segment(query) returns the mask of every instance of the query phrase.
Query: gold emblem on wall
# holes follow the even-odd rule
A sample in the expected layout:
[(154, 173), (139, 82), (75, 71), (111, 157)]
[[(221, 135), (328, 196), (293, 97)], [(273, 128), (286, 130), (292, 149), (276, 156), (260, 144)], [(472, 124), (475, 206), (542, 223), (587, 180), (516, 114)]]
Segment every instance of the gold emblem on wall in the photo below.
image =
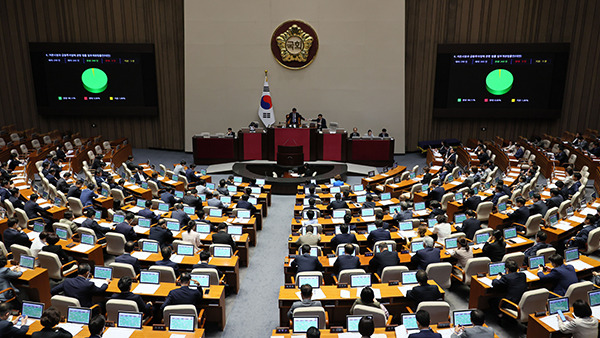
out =
[(285, 21), (274, 32), (271, 39), (271, 47), (273, 55), (280, 65), (286, 68), (295, 70), (307, 67), (314, 59), (318, 50), (318, 39), (316, 33), (312, 27), (306, 23), (298, 20)]

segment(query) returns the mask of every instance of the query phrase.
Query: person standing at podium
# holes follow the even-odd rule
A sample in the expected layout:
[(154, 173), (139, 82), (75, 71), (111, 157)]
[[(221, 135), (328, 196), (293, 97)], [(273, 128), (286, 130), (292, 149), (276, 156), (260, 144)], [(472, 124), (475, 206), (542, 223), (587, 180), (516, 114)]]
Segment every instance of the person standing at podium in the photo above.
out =
[(320, 113), (317, 118), (318, 119), (313, 119), (312, 122), (316, 122), (317, 124), (317, 129), (320, 130), (327, 129), (327, 123), (325, 118), (322, 117), (324, 116)]
[(292, 112), (286, 115), (286, 125), (289, 127), (298, 127), (301, 123), (302, 120), (305, 120), (300, 113), (298, 113), (296, 108), (292, 108)]

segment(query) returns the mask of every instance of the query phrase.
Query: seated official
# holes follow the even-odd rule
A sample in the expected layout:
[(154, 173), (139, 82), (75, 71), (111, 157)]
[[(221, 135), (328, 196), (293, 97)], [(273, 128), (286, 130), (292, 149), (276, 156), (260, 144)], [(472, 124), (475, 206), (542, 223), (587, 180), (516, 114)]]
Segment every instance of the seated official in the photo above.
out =
[(166, 219), (160, 219), (156, 225), (150, 228), (149, 239), (152, 239), (158, 241), (161, 247), (169, 245), (173, 242), (173, 235), (171, 231), (167, 228)]
[(192, 270), (198, 268), (212, 268), (217, 270), (220, 279), (223, 274), (221, 270), (216, 266), (209, 263), (211, 255), (209, 251), (208, 250), (204, 250), (200, 252), (199, 257), (200, 261), (199, 263), (192, 266)]
[(16, 188), (12, 188), (14, 189), (10, 189), (11, 196), (9, 197), (9, 201), (13, 204), (13, 208), (17, 208), (24, 209), (24, 204), (20, 198), (20, 190)]
[(525, 259), (526, 260), (530, 257), (538, 256), (537, 255), (538, 250), (539, 250), (551, 247), (551, 245), (547, 243), (546, 242), (547, 238), (547, 234), (543, 231), (541, 230), (536, 233), (535, 240), (535, 244), (524, 251)]
[(351, 243), (358, 244), (357, 238), (356, 238), (355, 234), (351, 233), (349, 233), (349, 228), (348, 224), (341, 224), (340, 227), (340, 234), (335, 235), (330, 241), (331, 245), (334, 249), (337, 248), (338, 245), (342, 244)]
[(318, 233), (316, 235), (314, 232), (314, 227), (311, 225), (307, 225), (305, 234), (300, 236), (295, 243), (299, 246), (306, 244), (313, 246), (317, 245), (320, 241), (321, 237)]
[(194, 245), (194, 246), (195, 251), (199, 251), (202, 246), (201, 237), (200, 233), (199, 233), (194, 230), (196, 227), (196, 222), (192, 220), (189, 220), (186, 225), (182, 228), (181, 234), (182, 238), (183, 241)]
[(311, 300), (312, 296), (312, 290), (313, 290), (312, 286), (308, 284), (303, 284), (305, 285), (300, 286), (300, 292), (302, 300), (300, 301), (295, 301), (292, 305), (287, 313), (288, 318), (292, 320), (294, 310), (301, 307), (305, 307), (322, 306), (321, 301), (315, 301)]
[(360, 134), (357, 128), (358, 127), (353, 127), (353, 130), (348, 137), (351, 139), (352, 138), (360, 138)]
[(366, 196), (366, 200), (362, 205), (362, 209), (369, 208), (374, 208), (376, 207), (376, 203), (373, 201), (373, 197), (372, 195), (368, 195)]
[[(526, 202), (524, 198), (519, 196), (515, 199), (517, 209), (513, 212), (508, 215), (507, 221), (512, 222), (516, 227), (518, 231), (522, 232), (526, 231), (525, 225), (530, 215), (530, 211), (525, 205)], [(515, 225), (514, 223), (519, 223)]]
[(441, 261), (440, 254), (440, 248), (433, 248), (434, 242), (430, 236), (426, 236), (423, 240), (424, 248), (416, 252), (411, 258), (411, 263), (417, 267), (417, 269), (426, 270), (427, 266), (431, 263), (438, 263)]
[(428, 277), (427, 273), (423, 270), (418, 270), (416, 274), (416, 278), (419, 284), (407, 292), (406, 296), (417, 304), (424, 301), (434, 301), (441, 300), (442, 296), (437, 285), (432, 285), (428, 283)]
[[(189, 287), (191, 279), (191, 275), (187, 272), (183, 272), (179, 278), (181, 287), (170, 291), (165, 301), (161, 307), (161, 312), (166, 306), (173, 305), (187, 305), (185, 304), (194, 305), (198, 311), (200, 311), (202, 304), (202, 300), (203, 296), (202, 287), (198, 285), (193, 289)], [(197, 280), (193, 282), (197, 284)]]
[(330, 202), (330, 203), (327, 207), (328, 210), (344, 209), (348, 209), (349, 208), (346, 202), (342, 200), (342, 196), (340, 193), (336, 193), (335, 196), (335, 200)]
[(159, 179), (159, 174), (156, 172), (152, 172), (151, 177), (150, 175), (149, 181), (151, 181), (155, 183), (160, 193), (164, 191), (164, 187)]
[[(507, 260), (505, 265), (507, 273), (505, 274), (500, 273), (500, 278), (492, 279), (492, 286), (494, 291), (498, 290), (505, 293), (504, 298), (518, 305), (523, 294), (527, 289), (527, 279), (525, 273), (519, 272), (519, 266), (513, 259)], [(496, 305), (493, 309), (497, 308)], [(497, 303), (493, 304), (497, 305)]]
[(131, 265), (134, 269), (136, 275), (140, 273), (141, 269), (140, 264), (138, 258), (132, 256), (130, 252), (133, 252), (135, 247), (134, 242), (129, 241), (125, 243), (124, 249), (124, 253), (121, 255), (116, 257), (115, 260), (116, 263), (122, 263)]
[(598, 337), (598, 319), (592, 316), (592, 311), (588, 303), (583, 300), (579, 299), (573, 303), (573, 317), (567, 314), (565, 314), (566, 321), (564, 322), (559, 319), (558, 322), (561, 333), (568, 334), (572, 334), (572, 338), (577, 338)]
[(468, 243), (466, 238), (459, 238), (457, 241), (457, 249), (450, 253), (452, 257), (457, 260), (456, 265), (462, 269), (465, 267), (469, 259), (473, 258), (473, 251), (470, 247)]
[(72, 211), (67, 210), (64, 214), (63, 218), (59, 220), (59, 223), (61, 223), (65, 224), (69, 226), (73, 234), (76, 233), (79, 226), (78, 224), (74, 222), (75, 217), (74, 216), (72, 212)]
[(201, 209), (202, 207), (202, 200), (198, 197), (197, 193), (198, 195), (197, 189), (193, 188), (193, 189), (187, 191), (185, 195), (182, 199), (182, 202), (187, 205), (193, 207), (197, 209)]
[(375, 299), (375, 295), (373, 289), (370, 287), (366, 287), (361, 290), (360, 298), (356, 299), (351, 308), (349, 313), (353, 314), (356, 305), (361, 305), (368, 306), (380, 309), (385, 313), (386, 320), (389, 316), (389, 311), (380, 303)]
[(233, 252), (234, 251), (235, 251), (237, 246), (231, 235), (227, 233), (227, 223), (222, 223), (218, 225), (218, 229), (217, 233), (213, 234), (212, 237), (212, 242), (215, 244), (226, 244), (231, 246)]
[(370, 271), (377, 273), (380, 278), (384, 269), (389, 266), (396, 266), (400, 264), (399, 258), (397, 252), (393, 252), (389, 250), (387, 244), (383, 243), (378, 244), (379, 251), (374, 254), (369, 263)]
[(176, 203), (174, 207), (174, 209), (171, 214), (171, 218), (178, 220), (181, 226), (185, 225), (189, 222), (190, 218), (188, 214), (184, 212), (182, 203)]
[(92, 296), (96, 294), (101, 294), (105, 292), (111, 280), (107, 279), (101, 287), (97, 287), (93, 282), (89, 280), (90, 274), (90, 265), (85, 263), (78, 266), (78, 273), (77, 277), (64, 279), (64, 281), (51, 289), (51, 293), (53, 296), (62, 292), (66, 296), (75, 298), (79, 300), (82, 307), (90, 307), (95, 304), (92, 300)]
[(374, 333), (375, 329), (375, 325), (372, 317), (370, 316), (363, 316), (360, 320), (358, 326), (358, 331), (361, 336), (361, 338), (370, 338)]
[[(67, 254), (67, 253), (58, 242), (61, 240), (56, 233), (49, 233), (46, 237), (45, 241), (48, 245), (41, 247), (41, 251), (53, 253), (57, 255), (62, 265), (66, 264), (74, 259)], [(70, 263), (69, 267), (73, 265)]]
[(7, 251), (11, 251), (10, 247), (14, 244), (18, 244), (29, 248), (32, 245), (26, 233), (23, 232), (18, 225), (18, 219), (13, 217), (7, 219), (7, 228), (3, 234), (4, 244)]
[(500, 198), (507, 195), (504, 191), (503, 188), (503, 186), (501, 186), (498, 184), (495, 188), (495, 192), (491, 200), (494, 206), (497, 206), (498, 202)]
[(384, 128), (381, 130), (381, 134), (380, 132), (379, 137), (390, 137), (388, 133), (386, 128)]
[(185, 172), (185, 167), (187, 163), (185, 160), (181, 160), (179, 164), (178, 164), (174, 167), (173, 172), (176, 175), (183, 175)]
[(391, 235), (389, 231), (389, 230), (384, 229), (383, 222), (382, 220), (376, 219), (375, 223), (376, 229), (370, 232), (368, 236), (367, 237), (367, 245), (372, 248), (374, 244), (380, 241), (391, 240)]
[(171, 267), (174, 271), (176, 276), (179, 276), (179, 273), (178, 264), (170, 260), (170, 258), (172, 254), (172, 250), (170, 246), (165, 246), (161, 248), (161, 252), (162, 260), (156, 262), (155, 265), (160, 266), (164, 266)]
[(445, 190), (444, 189), (438, 182), (434, 180), (434, 181), (430, 182), (429, 186), (429, 191), (427, 196), (427, 200), (430, 201), (441, 201), (444, 194), (445, 194)]
[[(23, 273), (20, 267), (16, 266), (11, 268), (7, 267), (8, 261), (4, 255), (0, 255), (0, 290), (11, 288), (17, 293), (20, 291), (12, 284), (12, 281), (16, 281)], [(15, 296), (12, 292), (8, 292), (0, 293), (0, 302), (5, 301)]]
[(470, 189), (465, 193), (463, 203), (463, 207), (465, 210), (469, 210), (476, 211), (478, 205), (482, 202), (481, 197), (476, 194), (475, 193), (473, 189)]
[(412, 212), (409, 208), (408, 203), (404, 202), (401, 202), (400, 205), (401, 211), (399, 212), (396, 210), (394, 214), (393, 219), (400, 222), (403, 221), (408, 220), (413, 218), (413, 216)]
[(431, 328), (429, 327), (430, 323), (430, 314), (426, 311), (420, 310), (416, 312), (416, 318), (419, 331), (418, 333), (413, 333), (408, 336), (408, 338), (442, 338), (442, 334), (433, 332)]
[(361, 265), (359, 257), (353, 255), (355, 249), (353, 244), (344, 244), (344, 254), (337, 257), (337, 258), (333, 265), (336, 276), (342, 271), (348, 269), (359, 269)]
[(185, 176), (188, 182), (188, 186), (192, 187), (196, 185), (199, 180), (201, 179), (200, 177), (196, 175), (195, 170), (196, 165), (192, 162), (185, 171)]
[(447, 215), (443, 214), (439, 214), (441, 215), (436, 216), (437, 224), (435, 224), (432, 230), (433, 234), (437, 235), (437, 241), (440, 243), (444, 243), (444, 240), (450, 236), (452, 232), (452, 225), (446, 221), (448, 221)]
[(429, 218), (433, 219), (440, 215), (445, 215), (445, 211), (442, 208), (442, 207), (441, 203), (437, 200), (431, 200), (429, 204), (429, 206), (431, 209), (432, 210), (429, 215)]
[(470, 337), (485, 338), (494, 338), (495, 336), (494, 330), (492, 328), (483, 326), (485, 322), (485, 313), (478, 309), (474, 309), (476, 310), (471, 311), (470, 316), (473, 326), (469, 327), (464, 327), (460, 325), (455, 326), (451, 338), (466, 338)]
[(17, 329), (14, 325), (20, 320), (25, 322), (27, 322), (27, 316), (21, 316), (17, 317), (12, 321), (8, 321), (11, 309), (10, 304), (6, 303), (0, 303), (0, 337), (14, 338), (18, 338), (25, 337), (29, 327), (28, 325), (24, 325)]
[(89, 338), (101, 338), (102, 333), (104, 332), (106, 321), (103, 315), (98, 315), (94, 317), (93, 317), (88, 326), (88, 327), (90, 334)]
[(311, 271), (323, 271), (323, 267), (317, 257), (310, 255), (311, 248), (309, 244), (304, 244), (301, 248), (301, 252), (294, 258), (290, 265), (294, 269), (298, 272)]
[(256, 207), (249, 202), (249, 194), (244, 194), (238, 202), (237, 201), (236, 208), (237, 208), (250, 210), (251, 214), (251, 215), (255, 214), (257, 210)]
[(144, 303), (142, 296), (135, 294), (131, 292), (132, 278), (128, 276), (125, 276), (120, 278), (118, 282), (118, 287), (121, 293), (114, 293), (111, 297), (111, 299), (127, 300), (131, 300), (137, 303), (139, 313), (142, 312), (148, 317), (152, 312), (152, 303), (150, 302)]
[(551, 188), (550, 191), (551, 197), (545, 200), (545, 202), (547, 209), (549, 209), (553, 207), (559, 207), (560, 205), (564, 200), (564, 199), (561, 194), (559, 189), (555, 188)]
[(94, 185), (93, 183), (89, 183), (86, 185), (86, 189), (81, 190), (80, 200), (84, 208), (93, 205), (93, 200), (99, 196), (94, 192)]
[(196, 190), (201, 194), (205, 194), (209, 192), (213, 193), (213, 195), (218, 195), (216, 194), (218, 193), (214, 192), (206, 187), (206, 181), (203, 179), (199, 179), (199, 180), (196, 186)]
[(227, 188), (227, 183), (225, 179), (221, 179), (219, 182), (219, 186), (217, 187), (216, 192), (217, 193), (223, 196), (229, 196), (229, 192)]
[(83, 214), (87, 218), (82, 222), (81, 227), (92, 229), (94, 232), (97, 240), (103, 237), (105, 237), (105, 234), (110, 231), (110, 228), (106, 228), (99, 225), (95, 219), (94, 221), (95, 212), (92, 208), (88, 208), (90, 209), (84, 210)]
[(47, 214), (46, 209), (47, 211), (50, 207), (43, 208), (36, 202), (38, 198), (38, 195), (34, 193), (34, 194), (30, 195), (29, 199), (24, 205), (24, 211), (26, 212), (27, 216), (29, 219), (40, 218), (44, 218), (46, 223), (47, 223), (45, 216)]
[(137, 235), (134, 230), (132, 224), (135, 218), (134, 214), (128, 211), (125, 215), (124, 221), (120, 223), (115, 225), (114, 231), (115, 231), (124, 235), (127, 242), (128, 241), (133, 241), (137, 240)]
[(554, 254), (549, 258), (552, 268), (544, 268), (545, 271), (551, 270), (547, 275), (540, 268), (537, 274), (541, 282), (551, 282), (555, 285), (552, 291), (558, 295), (563, 296), (570, 285), (578, 282), (578, 278), (574, 266), (564, 264), (564, 260), (562, 256), (558, 254)]
[(591, 231), (597, 228), (598, 223), (595, 223), (596, 220), (594, 215), (587, 215), (584, 221), (584, 227), (573, 237), (564, 241), (566, 247), (576, 247), (582, 250), (586, 248), (587, 243), (589, 235)]
[(35, 237), (31, 243), (31, 248), (30, 246), (31, 254), (33, 257), (37, 258), (40, 252), (44, 246), (49, 245), (46, 243), (46, 239), (51, 232), (43, 231), (42, 231), (39, 235)]
[(456, 230), (460, 232), (464, 232), (466, 236), (469, 240), (473, 240), (475, 235), (476, 231), (481, 229), (481, 221), (477, 220), (476, 213), (472, 210), (467, 210), (465, 213), (467, 217), (460, 226), (455, 225)]
[(225, 205), (221, 202), (217, 196), (218, 195), (213, 195), (212, 193), (208, 192), (206, 194), (206, 200), (207, 206), (220, 208), (221, 209), (225, 208)]
[(503, 232), (497, 229), (493, 231), (492, 236), (490, 236), (488, 240), (484, 245), (482, 249), (483, 256), (488, 257), (493, 262), (497, 262), (501, 261), (503, 257), (506, 253), (506, 244), (503, 237)]
[(318, 225), (318, 219), (315, 219), (315, 214), (314, 210), (308, 210), (307, 212), (306, 210), (306, 215), (307, 219), (303, 219), (302, 222), (302, 226), (304, 226), (316, 224)]
[(72, 338), (72, 334), (61, 327), (56, 327), (59, 323), (61, 318), (61, 314), (56, 307), (50, 307), (44, 310), (40, 319), (40, 324), (42, 325), (43, 329), (39, 331), (32, 333), (32, 338)]
[(167, 187), (164, 192), (160, 195), (160, 199), (165, 203), (169, 204), (170, 207), (172, 207), (177, 203), (181, 202), (181, 200), (176, 198), (174, 194), (175, 189), (171, 187)]
[(148, 200), (145, 203), (145, 208), (141, 210), (138, 212), (138, 216), (146, 218), (151, 219), (151, 223), (154, 224), (158, 222), (159, 218), (151, 209), (152, 203), (152, 201)]

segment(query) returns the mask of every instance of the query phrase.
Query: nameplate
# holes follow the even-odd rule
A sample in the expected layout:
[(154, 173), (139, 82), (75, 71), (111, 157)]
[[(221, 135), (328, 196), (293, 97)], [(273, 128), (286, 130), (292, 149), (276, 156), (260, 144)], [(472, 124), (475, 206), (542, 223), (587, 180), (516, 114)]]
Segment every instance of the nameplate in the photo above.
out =
[(396, 324), (392, 324), (394, 325), (387, 325), (385, 329), (385, 331), (395, 331), (395, 330), (398, 325)]
[(399, 285), (399, 281), (389, 281), (388, 285), (391, 286)]
[(296, 285), (292, 283), (285, 283), (284, 288), (289, 289), (295, 289), (296, 287)]
[(153, 324), (152, 329), (154, 331), (166, 331), (166, 326), (163, 324)]
[(276, 329), (276, 333), (280, 333), (285, 334), (290, 333), (290, 328), (288, 327), (277, 327)]
[(338, 283), (337, 288), (347, 288), (348, 286), (348, 284), (346, 283)]
[(442, 323), (438, 323), (437, 327), (440, 328), (448, 328), (450, 327), (450, 323), (448, 322), (444, 322)]
[(330, 333), (343, 333), (343, 327), (339, 326), (332, 326), (330, 329)]

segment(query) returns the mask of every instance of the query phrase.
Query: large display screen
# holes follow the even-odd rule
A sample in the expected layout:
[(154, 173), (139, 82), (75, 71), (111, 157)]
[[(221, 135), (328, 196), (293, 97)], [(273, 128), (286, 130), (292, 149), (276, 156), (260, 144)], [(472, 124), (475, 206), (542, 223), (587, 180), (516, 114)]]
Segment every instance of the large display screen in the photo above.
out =
[(434, 117), (447, 118), (461, 117), (470, 118), (559, 118), (562, 107), (569, 52), (569, 44), (458, 44), (456, 45), (438, 45), (436, 76), (434, 99)]
[(102, 43), (94, 44), (72, 43), (30, 43), (30, 53), (37, 105), (39, 114), (60, 115), (73, 115), (102, 117), (108, 115), (116, 116), (131, 115), (154, 115), (158, 113), (155, 57), (153, 44), (110, 44)]

